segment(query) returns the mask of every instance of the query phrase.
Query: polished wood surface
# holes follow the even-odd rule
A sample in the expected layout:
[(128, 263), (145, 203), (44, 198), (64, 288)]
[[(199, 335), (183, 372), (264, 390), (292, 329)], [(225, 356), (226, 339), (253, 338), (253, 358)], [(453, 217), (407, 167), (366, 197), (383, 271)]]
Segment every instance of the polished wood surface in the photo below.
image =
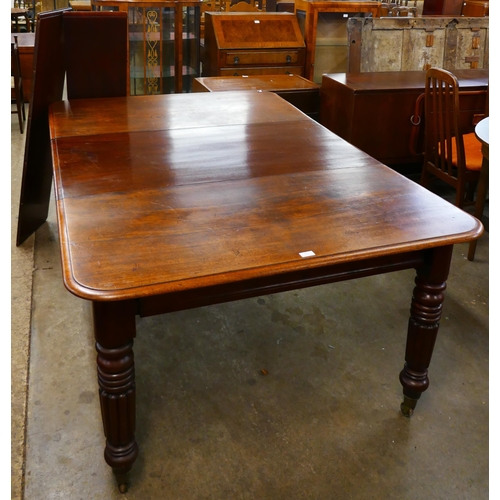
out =
[(305, 51), (305, 44), (295, 15), (286, 13), (261, 12), (257, 13), (245, 12), (205, 12), (205, 54), (203, 62), (203, 76), (239, 76), (243, 75), (284, 74), (290, 73), (302, 75), (304, 71)]
[(409, 416), (429, 382), (427, 372), (437, 332), (453, 245), (478, 238), (483, 230), (479, 221), (345, 142), (271, 92), (240, 91), (65, 101), (51, 105), (50, 117), (56, 204), (65, 287), (77, 296), (92, 300), (102, 415), (106, 439), (105, 458), (117, 476), (122, 490), (126, 489), (124, 477), (137, 457), (133, 345), (136, 315), (150, 315), (409, 268), (417, 270), (410, 315), (405, 365), (400, 375), (405, 400), (401, 409)]
[(319, 86), (313, 82), (306, 79), (298, 75), (253, 75), (246, 77), (202, 77), (194, 79), (197, 83), (192, 90), (201, 91), (208, 91), (212, 92), (244, 90), (258, 90), (278, 92), (281, 91), (297, 91), (312, 90), (319, 91)]
[[(236, 93), (191, 94), (180, 99), (145, 99), (101, 100), (98, 107), (91, 101), (64, 102), (52, 107), (51, 117), (58, 211), (66, 228), (63, 249), (67, 285), (76, 295), (91, 299), (129, 298), (227, 282), (245, 277), (266, 274), (265, 266), (281, 272), (346, 260), (394, 253), (424, 243), (431, 246), (442, 240), (438, 235), (450, 229), (447, 204), (380, 165), (294, 110), (271, 93)], [(449, 244), (468, 240), (479, 229), (475, 221), (457, 215), (457, 235), (449, 234)], [(405, 189), (409, 198), (416, 196), (441, 210), (440, 218), (426, 218), (401, 196)], [(405, 226), (394, 233), (392, 223), (381, 225), (381, 219), (404, 218)], [(315, 251), (314, 260), (300, 258), (300, 251)], [(378, 197), (354, 195), (367, 189), (377, 191)], [(264, 223), (259, 237), (252, 228), (255, 221)], [(107, 168), (95, 171), (95, 158)], [(349, 237), (361, 220), (366, 222), (356, 229), (357, 238)], [(387, 213), (385, 206), (390, 201), (394, 216)], [(257, 99), (266, 105), (251, 106)], [(272, 152), (280, 152), (278, 162)], [(221, 189), (207, 189), (207, 184)]]
[[(423, 122), (417, 118), (423, 114), (423, 101), (417, 107), (417, 101), (425, 90), (425, 71), (396, 71), (394, 72), (362, 73), (335, 73), (323, 75), (321, 91), (320, 122), (330, 130), (387, 165), (422, 161), (423, 135)], [(463, 132), (473, 132), (474, 115), (484, 113), (489, 74), (489, 69), (453, 70), (458, 79), (461, 91), (466, 91), (471, 93), (460, 97), (460, 125)]]
[(193, 92), (210, 92), (251, 90), (260, 91), (269, 91), (274, 92), (295, 106), (302, 111), (315, 119), (319, 119), (319, 91), (320, 89), (318, 85), (298, 75), (291, 75), (261, 75), (239, 76), (213, 77), (202, 77), (193, 79)]
[(44, 223), (48, 213), (52, 183), (52, 168), (50, 153), (50, 143), (48, 117), (48, 108), (51, 103), (62, 100), (65, 76), (64, 50), (63, 43), (63, 18), (64, 10), (43, 12), (38, 15), (37, 28), (35, 34), (35, 46), (34, 67), (31, 98), (28, 116), (19, 209), (16, 244), (20, 245)]

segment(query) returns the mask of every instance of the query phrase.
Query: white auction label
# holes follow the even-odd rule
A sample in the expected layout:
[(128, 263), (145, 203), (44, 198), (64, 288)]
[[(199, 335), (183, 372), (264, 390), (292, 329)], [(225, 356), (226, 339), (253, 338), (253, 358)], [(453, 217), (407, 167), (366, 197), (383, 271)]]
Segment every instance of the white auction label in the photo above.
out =
[(300, 252), (299, 255), (304, 258), (307, 257), (315, 256), (315, 253), (312, 251), (307, 251), (303, 252)]

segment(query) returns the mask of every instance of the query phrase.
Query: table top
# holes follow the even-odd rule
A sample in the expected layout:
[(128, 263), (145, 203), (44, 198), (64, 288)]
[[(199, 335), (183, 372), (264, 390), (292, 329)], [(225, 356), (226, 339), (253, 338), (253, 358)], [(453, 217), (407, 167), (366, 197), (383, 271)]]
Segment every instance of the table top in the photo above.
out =
[[(355, 92), (395, 91), (420, 90), (425, 90), (425, 79), (426, 75), (425, 71), (391, 71), (389, 72), (351, 73), (330, 73), (323, 75), (323, 80), (327, 79), (334, 80), (350, 88)], [(459, 81), (460, 88), (471, 90), (471, 89), (482, 88), (488, 85), (489, 73), (489, 69), (466, 69), (452, 71)]]
[(35, 33), (31, 32), (23, 32), (21, 33), (11, 33), (11, 42), (14, 42), (14, 37), (17, 37), (18, 43), (18, 47), (27, 47), (34, 48), (35, 40)]
[(469, 241), (481, 235), (482, 224), (471, 216), (380, 163), (315, 122), (274, 93), (242, 92), (198, 93), (64, 101), (50, 106), (50, 123), (57, 211), (65, 287), (80, 297), (95, 300), (129, 299), (241, 282), (298, 271)]
[(475, 128), (475, 133), (478, 139), (482, 144), (490, 146), (489, 145), (489, 117), (487, 117), (478, 122)]
[(11, 8), (11, 15), (19, 16), (26, 15), (29, 11), (29, 9), (25, 8)]
[(261, 75), (239, 76), (200, 77), (196, 78), (197, 82), (211, 92), (217, 91), (240, 90), (288, 91), (319, 90), (318, 85), (298, 75), (283, 75)]

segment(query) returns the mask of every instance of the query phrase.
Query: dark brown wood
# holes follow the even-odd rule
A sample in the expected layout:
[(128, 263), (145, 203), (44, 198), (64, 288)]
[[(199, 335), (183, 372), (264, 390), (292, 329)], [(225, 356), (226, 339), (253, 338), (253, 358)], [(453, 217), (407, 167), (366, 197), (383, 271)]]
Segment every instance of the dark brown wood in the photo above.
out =
[(428, 371), (439, 327), (439, 322), (441, 317), (446, 286), (446, 281), (449, 271), (453, 248), (452, 246), (445, 246), (428, 252), (425, 264), (417, 268), (417, 274), (410, 311), (404, 368), (400, 374), (400, 378), (405, 398), (402, 408), (403, 413), (408, 414), (415, 408), (416, 402), (429, 385)]
[[(458, 80), (451, 72), (438, 68), (430, 68), (426, 74), (425, 107), (425, 152), (421, 180), (422, 186), (428, 186), (432, 178), (438, 178), (456, 189), (455, 204), (461, 208), (465, 205), (468, 185), (476, 186), (479, 179), (480, 170), (472, 170), (467, 168), (467, 160), (463, 137), (463, 132), (459, 121), (460, 109)], [(452, 151), (456, 151), (456, 162), (453, 158)]]
[(83, 98), (127, 96), (128, 59), (127, 55), (128, 37), (127, 14), (123, 12), (99, 12), (71, 11), (65, 13), (63, 26), (65, 55), (67, 71), (67, 94), (70, 99)]
[(463, 1), (461, 14), (466, 17), (482, 17), (489, 16), (489, 0), (467, 0)]
[(11, 98), (13, 98), (16, 109), (11, 111), (12, 114), (17, 114), (19, 123), (20, 133), (23, 134), (24, 130), (24, 123), (26, 119), (23, 79), (21, 73), (21, 66), (17, 36), (14, 36), (14, 41), (11, 41), (11, 76), (13, 81), (13, 85), (11, 89)]
[(122, 477), (129, 472), (138, 455), (138, 446), (135, 439), (136, 416), (135, 411), (135, 377), (133, 347), (133, 338), (135, 338), (135, 315), (137, 311), (136, 302), (93, 302), (94, 331), (96, 340), (97, 363), (100, 403), (106, 444), (104, 455), (106, 461), (123, 485), (126, 480)]
[[(423, 107), (416, 107), (417, 100), (425, 90), (425, 71), (405, 71), (400, 72), (360, 73), (352, 74), (340, 73), (324, 75), (320, 95), (320, 122), (330, 130), (385, 164), (390, 165), (401, 163), (418, 163), (423, 160), (422, 151), (423, 127), (411, 124), (420, 122), (415, 116), (423, 112)], [(475, 114), (484, 112), (489, 75), (489, 69), (459, 70), (453, 71), (459, 81), (460, 89), (468, 92), (482, 91), (463, 95), (460, 99), (460, 126), (463, 131), (473, 131)]]
[[(34, 65), (34, 53), (35, 33), (20, 33), (16, 35), (18, 39), (19, 55), (20, 59), (21, 73), (23, 81), (24, 93), (24, 98), (25, 102), (29, 102), (32, 88), (32, 84)], [(11, 42), (14, 38), (13, 34), (11, 36)]]
[(243, 90), (270, 91), (275, 93), (314, 119), (319, 119), (319, 86), (316, 84), (298, 75), (253, 75), (246, 77), (237, 76), (233, 77), (205, 77), (195, 78), (193, 82), (193, 92), (213, 92)]
[(203, 64), (203, 76), (230, 76), (276, 74), (292, 74), (303, 75), (305, 58), (305, 44), (295, 15), (289, 13), (205, 12), (205, 52)]
[(462, 10), (462, 6), (463, 0), (424, 0), (422, 11), (422, 15), (456, 16), (460, 16)]
[(123, 12), (74, 12), (67, 9), (39, 14), (35, 42), (35, 63), (32, 100), (30, 104), (18, 224), (17, 245), (22, 244), (47, 218), (52, 180), (48, 123), (48, 105), (62, 99), (65, 73), (67, 78), (67, 93), (70, 98), (80, 98), (125, 96), (127, 92), (127, 15)]
[(405, 370), (402, 379), (405, 398), (416, 399), (428, 384), (427, 373), (452, 246), (478, 238), (483, 231), (481, 222), (358, 150), (270, 92), (230, 91), (62, 102), (51, 106), (51, 126), (56, 195), (64, 283), (67, 289), (79, 297), (93, 301), (104, 424), (107, 438), (106, 459), (118, 474), (126, 472), (136, 456), (132, 410), (134, 400), (132, 342), (135, 333), (133, 315), (145, 316), (409, 268), (417, 268), (418, 285), (413, 303)]
[(48, 119), (48, 108), (51, 103), (62, 100), (65, 70), (62, 37), (62, 21), (64, 10), (39, 13), (35, 39), (35, 50), (32, 94), (29, 108), (20, 198), (16, 244), (20, 245), (44, 223), (48, 213), (52, 180), (52, 172), (50, 152), (50, 141)]

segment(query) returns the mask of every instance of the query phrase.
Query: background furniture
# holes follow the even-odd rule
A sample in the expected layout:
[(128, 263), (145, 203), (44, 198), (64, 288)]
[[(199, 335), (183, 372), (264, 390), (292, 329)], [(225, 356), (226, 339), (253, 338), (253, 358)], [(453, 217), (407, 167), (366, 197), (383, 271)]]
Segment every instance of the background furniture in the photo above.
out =
[(26, 119), (23, 83), (21, 72), (21, 68), (18, 45), (17, 36), (14, 36), (14, 41), (11, 41), (11, 78), (12, 82), (11, 87), (11, 105), (13, 99), (16, 109), (10, 112), (13, 114), (17, 114), (20, 128), (20, 133), (23, 134), (24, 128), (23, 124)]
[(470, 189), (471, 184), (474, 189), (478, 183), (482, 159), (480, 151), (481, 147), (480, 143), (472, 132), (467, 135), (471, 141), (466, 144), (465, 137), (460, 122), (459, 84), (457, 78), (450, 72), (437, 68), (430, 68), (426, 74), (425, 103), (425, 127), (424, 160), (421, 180), (421, 184), (426, 187), (432, 177), (438, 178), (456, 189), (456, 206), (463, 208), (467, 201), (466, 194), (472, 197), (473, 193)]
[(370, 15), (379, 16), (380, 8), (380, 2), (374, 1), (341, 1), (319, 0), (295, 0), (295, 10), (305, 41), (307, 48), (304, 77), (317, 83), (321, 83), (322, 74), (347, 70), (347, 59), (349, 47), (346, 25), (349, 18), (353, 16), (364, 17)]
[[(489, 117), (486, 117), (477, 124), (475, 128), (475, 134), (481, 145), (481, 150), (483, 157), (479, 181), (477, 191), (476, 205), (474, 215), (480, 220), (482, 219), (489, 185)], [(468, 258), (469, 262), (474, 260), (477, 243), (476, 239), (469, 244)]]
[(463, 0), (424, 0), (422, 15), (452, 16), (459, 16), (461, 12), (462, 8), (462, 4)]
[(205, 53), (203, 63), (203, 76), (232, 76), (245, 75), (284, 74), (288, 73), (300, 75), (304, 74), (305, 44), (296, 18), (293, 14), (261, 12), (259, 13), (205, 12)]
[(237, 76), (215, 77), (204, 77), (196, 78), (193, 83), (193, 92), (213, 92), (243, 90), (270, 91), (275, 93), (314, 119), (319, 119), (319, 86), (312, 82), (298, 75), (254, 75), (246, 77)]
[(32, 29), (29, 9), (25, 8), (11, 8), (11, 32), (20, 33), (24, 27), (24, 31), (28, 32), (32, 31)]
[[(417, 100), (425, 91), (425, 73), (421, 71), (401, 71), (397, 72), (359, 73), (349, 74), (343, 73), (324, 75), (321, 88), (320, 121), (324, 126), (387, 165), (422, 161), (422, 136), (423, 130), (416, 115), (422, 115), (422, 109), (417, 106)], [(475, 122), (473, 116), (484, 113), (489, 74), (488, 69), (480, 70), (457, 70), (453, 73), (458, 77), (461, 90), (473, 92), (460, 98), (460, 130), (472, 132)]]
[(489, 18), (435, 17), (395, 17), (359, 19), (350, 18), (347, 25), (349, 44), (348, 67), (347, 72), (424, 71), (431, 67), (441, 67), (447, 70), (489, 68)]
[(129, 27), (129, 95), (148, 95), (162, 93), (187, 92), (191, 91), (192, 79), (200, 75), (200, 0), (175, 0), (158, 2), (142, 0), (92, 0), (92, 5), (99, 10), (114, 10), (128, 13)]
[[(35, 62), (32, 98), (30, 103), (20, 198), (16, 245), (20, 245), (47, 219), (52, 181), (52, 172), (49, 133), (48, 110), (50, 104), (62, 99), (65, 76), (67, 77), (67, 93), (70, 98), (97, 97), (116, 95), (126, 95), (126, 85), (123, 77), (126, 73), (126, 28), (127, 20), (126, 13), (116, 12), (73, 12), (69, 9), (39, 13), (35, 41)], [(108, 116), (107, 120), (113, 120), (114, 116)]]
[[(26, 33), (22, 32), (15, 35), (17, 37), (20, 62), (22, 79), (23, 79), (24, 95), (24, 100), (29, 103), (32, 86), (33, 72), (34, 65), (33, 64), (34, 53), (35, 33)], [(14, 39), (14, 33), (11, 36), (11, 43)]]
[(467, 0), (463, 2), (461, 14), (463, 16), (478, 17), (482, 17), (489, 16), (489, 0)]
[(104, 97), (127, 96), (127, 15), (123, 12), (83, 12), (75, 11), (64, 15), (63, 29), (67, 86), (67, 94), (69, 99), (97, 97)]
[[(406, 269), (416, 269), (417, 276), (410, 310), (405, 365), (399, 376), (405, 399), (400, 409), (409, 417), (429, 383), (428, 369), (438, 331), (453, 245), (475, 239), (483, 232), (480, 221), (386, 167), (333, 134), (271, 92), (223, 92), (72, 101), (53, 104), (50, 121), (62, 266), (65, 286), (78, 297), (92, 301), (94, 332), (96, 340), (99, 392), (106, 441), (104, 457), (117, 476), (122, 491), (126, 489), (124, 474), (130, 470), (138, 454), (135, 413), (136, 392), (133, 344), (136, 333), (136, 318), (333, 282)], [(90, 156), (97, 162), (88, 169)], [(116, 117), (110, 126), (105, 117)]]

